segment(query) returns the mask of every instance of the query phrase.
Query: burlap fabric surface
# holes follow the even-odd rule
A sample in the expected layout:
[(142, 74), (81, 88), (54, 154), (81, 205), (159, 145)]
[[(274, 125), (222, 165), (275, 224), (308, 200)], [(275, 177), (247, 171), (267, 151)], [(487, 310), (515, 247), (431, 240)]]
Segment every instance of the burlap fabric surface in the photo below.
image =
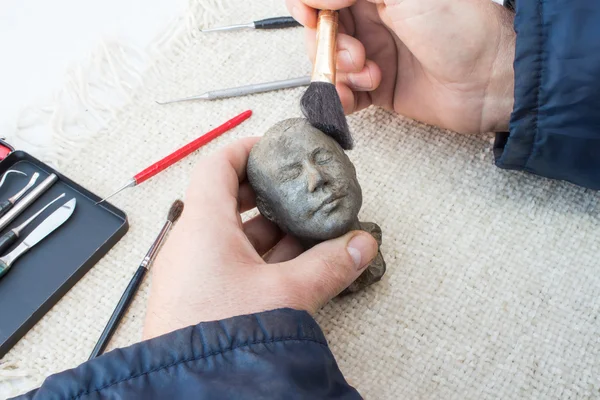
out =
[[(600, 268), (598, 260), (598, 194), (566, 183), (556, 182), (518, 172), (502, 171), (493, 166), (489, 135), (465, 136), (419, 124), (373, 107), (348, 118), (357, 146), (349, 155), (356, 166), (365, 197), (360, 219), (379, 223), (384, 233), (383, 253), (389, 269), (382, 282), (359, 295), (332, 302), (317, 316), (343, 373), (364, 396), (375, 399), (592, 398), (600, 396)], [(225, 24), (287, 14), (282, 1), (192, 2), (186, 28), (177, 33), (141, 83), (102, 134), (98, 134), (61, 167), (64, 173), (97, 193), (106, 194), (135, 173), (157, 159), (244, 110), (253, 109), (253, 118), (147, 183), (116, 196), (114, 203), (129, 213), (130, 231), (2, 360), (4, 370), (23, 371), (25, 386), (16, 387), (10, 379), (1, 381), (0, 385), (20, 392), (40, 384), (45, 376), (85, 362), (122, 292), (164, 220), (171, 201), (183, 195), (193, 166), (200, 158), (241, 137), (260, 135), (279, 120), (300, 115), (299, 102), (303, 88), (221, 101), (157, 106), (156, 101), (228, 86), (308, 75), (310, 71), (301, 29), (266, 32), (257, 31), (203, 35), (196, 29), (210, 23)], [(149, 282), (147, 278), (109, 348), (128, 346), (140, 339)]]

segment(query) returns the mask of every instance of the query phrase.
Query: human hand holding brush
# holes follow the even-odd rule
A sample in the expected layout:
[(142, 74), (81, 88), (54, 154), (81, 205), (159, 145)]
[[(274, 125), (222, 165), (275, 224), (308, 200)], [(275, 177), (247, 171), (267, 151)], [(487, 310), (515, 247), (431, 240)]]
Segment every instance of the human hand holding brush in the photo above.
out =
[(317, 8), (339, 10), (339, 34), (337, 40), (337, 88), (345, 113), (350, 114), (373, 104), (423, 122), (460, 132), (471, 133), (507, 130), (513, 103), (514, 79), (513, 64), (515, 41), (511, 12), (488, 0), (286, 0), (287, 6), (293, 17), (305, 26), (308, 53), (314, 63), (316, 51)]

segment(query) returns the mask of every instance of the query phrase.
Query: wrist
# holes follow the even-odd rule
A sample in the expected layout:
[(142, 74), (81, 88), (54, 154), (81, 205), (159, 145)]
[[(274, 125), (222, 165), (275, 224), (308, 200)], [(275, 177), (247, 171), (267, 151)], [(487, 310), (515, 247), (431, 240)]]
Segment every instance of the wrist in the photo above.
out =
[(506, 9), (499, 7), (498, 20), (500, 33), (497, 48), (497, 53), (491, 71), (490, 79), (484, 100), (483, 111), (483, 122), (484, 131), (501, 132), (508, 131), (510, 119), (514, 104), (514, 60), (515, 54), (516, 34), (513, 27), (514, 14)]

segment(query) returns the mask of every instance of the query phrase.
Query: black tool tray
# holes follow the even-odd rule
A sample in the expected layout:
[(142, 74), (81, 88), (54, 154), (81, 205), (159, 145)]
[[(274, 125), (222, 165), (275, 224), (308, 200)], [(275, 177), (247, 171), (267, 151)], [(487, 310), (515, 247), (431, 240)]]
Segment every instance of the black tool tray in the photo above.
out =
[(102, 199), (85, 189), (27, 153), (15, 150), (0, 162), (0, 177), (9, 169), (18, 170), (27, 173), (27, 177), (17, 174), (7, 175), (4, 185), (0, 189), (0, 201), (6, 200), (25, 186), (35, 171), (40, 173), (36, 186), (52, 173), (58, 175), (58, 180), (0, 233), (3, 234), (20, 224), (62, 193), (67, 194), (51, 206), (32, 222), (21, 234), (13, 249), (49, 215), (75, 196), (76, 204), (73, 214), (65, 223), (19, 258), (5, 276), (0, 279), (0, 357), (4, 356), (19, 339), (40, 320), (67, 291), (124, 236), (129, 227), (126, 214), (108, 203), (94, 204)]

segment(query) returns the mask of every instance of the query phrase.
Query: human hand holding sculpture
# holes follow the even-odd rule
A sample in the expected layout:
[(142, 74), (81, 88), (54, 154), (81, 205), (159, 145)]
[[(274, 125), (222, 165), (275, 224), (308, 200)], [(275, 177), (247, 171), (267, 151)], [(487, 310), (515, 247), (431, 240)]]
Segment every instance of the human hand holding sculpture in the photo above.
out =
[(258, 139), (252, 138), (242, 140), (199, 162), (185, 197), (185, 210), (162, 249), (152, 269), (152, 282), (144, 331), (145, 340), (203, 321), (218, 320), (239, 315), (286, 307), (303, 310), (314, 313), (358, 278), (378, 251), (377, 243), (369, 233), (354, 230), (343, 236), (320, 244), (303, 253), (302, 246), (292, 237), (284, 234), (273, 224), (260, 215), (242, 224), (240, 214), (255, 207), (255, 196), (246, 179), (246, 166), (250, 150)]
[(347, 115), (373, 104), (426, 123), (464, 133), (474, 133), (507, 130), (514, 99), (514, 76), (513, 65), (515, 45), (515, 34), (512, 23), (514, 14), (489, 0), (286, 0), (290, 13), (307, 28), (306, 33), (309, 57), (314, 60), (317, 13), (315, 9), (340, 9), (340, 34), (338, 38), (338, 92)]

